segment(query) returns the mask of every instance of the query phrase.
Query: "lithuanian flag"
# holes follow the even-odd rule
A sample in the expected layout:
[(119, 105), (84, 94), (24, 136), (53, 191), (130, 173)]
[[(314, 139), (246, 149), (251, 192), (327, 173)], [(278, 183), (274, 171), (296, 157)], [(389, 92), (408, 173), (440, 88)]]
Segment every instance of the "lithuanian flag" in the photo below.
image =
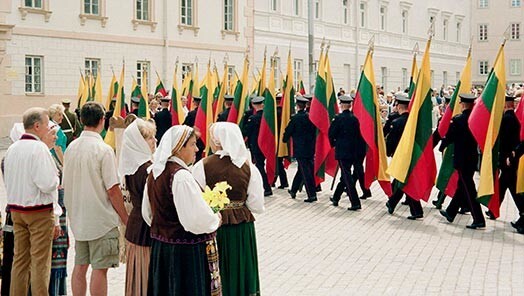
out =
[(229, 113), (227, 121), (235, 123), (242, 127), (242, 120), (247, 103), (248, 90), (249, 74), (249, 63), (247, 55), (244, 60), (242, 75), (241, 79), (237, 80), (237, 83), (234, 90), (234, 100)]
[[(147, 73), (148, 72), (144, 71), (141, 83), (140, 92), (140, 97), (139, 95), (140, 100), (138, 112), (138, 117), (143, 118), (147, 120), (151, 118), (150, 116), (149, 107), (149, 102), (147, 84)], [(163, 86), (162, 82), (160, 80), (160, 84)], [(157, 75), (157, 76), (159, 80), (158, 73)], [(164, 91), (165, 93), (165, 88)]]
[[(417, 60), (416, 58), (417, 54), (416, 51), (413, 55), (412, 66), (410, 79), (410, 83), (408, 93), (408, 97), (411, 98), (412, 98), (413, 92), (415, 91), (416, 87), (416, 82), (418, 77), (419, 71), (417, 64)], [(417, 47), (418, 49), (418, 44)]]
[(306, 94), (306, 93), (303, 81), (301, 76), (298, 77), (299, 81), (299, 85), (298, 92), (299, 93), (302, 95)]
[[(455, 90), (440, 122), (437, 131), (442, 138), (444, 138), (448, 130), (453, 117), (461, 113), (461, 108), (458, 99), (458, 94), (465, 93), (470, 93), (472, 85), (471, 78), (471, 50), (470, 50), (467, 57), (466, 63), (460, 77)], [(458, 186), (458, 174), (453, 166), (454, 143), (448, 145), (448, 146), (444, 152), (441, 165), (436, 182), (436, 187), (447, 195), (453, 197)]]
[(221, 113), (224, 109), (224, 104), (227, 87), (229, 85), (228, 76), (228, 68), (226, 63), (224, 66), (224, 70), (222, 78), (222, 82), (218, 84), (218, 89), (217, 98), (215, 102), (214, 101), (213, 111), (214, 109), (213, 121), (216, 122), (219, 113)]
[(102, 90), (101, 77), (101, 73), (100, 69), (98, 69), (97, 74), (95, 81), (94, 88), (94, 100), (95, 102), (102, 103)]
[(208, 128), (211, 123), (213, 123), (213, 115), (212, 104), (213, 102), (211, 86), (212, 84), (212, 73), (210, 67), (210, 63), (209, 61), (206, 74), (203, 79), (201, 84), (200, 89), (201, 102), (197, 111), (195, 122), (195, 127), (199, 129), (201, 136), (200, 138), (206, 146), (204, 153), (208, 152), (209, 144), (208, 140), (209, 138), (209, 132)]
[[(276, 160), (277, 138), (278, 140), (277, 131), (275, 88), (275, 62), (272, 57), (269, 81), (266, 87), (262, 82), (266, 79), (261, 79), (261, 85), (264, 90), (262, 94), (265, 98), (262, 116), (258, 138), (258, 145), (262, 153), (266, 159), (266, 171), (269, 184), (274, 183), (276, 168)], [(264, 76), (265, 70), (266, 59), (264, 56), (263, 76)]]
[(77, 107), (80, 108), (86, 103), (87, 97), (84, 96), (85, 88), (86, 88), (84, 76), (83, 76), (82, 72), (80, 72), (81, 76), (79, 82), (79, 84), (77, 94)]
[(354, 114), (359, 120), (361, 133), (367, 146), (364, 184), (365, 188), (369, 188), (374, 180), (378, 180), (379, 184), (386, 195), (391, 197), (392, 193), (390, 178), (386, 172), (387, 166), (387, 161), (385, 143), (381, 122), (380, 107), (375, 86), (375, 78), (372, 57), (374, 49), (370, 48), (367, 54), (357, 89), (353, 110)]
[[(125, 64), (123, 64), (120, 78), (120, 82), (118, 84), (118, 90), (116, 94), (116, 102), (115, 107), (113, 113), (113, 117), (119, 117), (126, 118), (125, 101), (125, 95), (123, 86), (125, 78), (124, 73), (125, 75)], [(114, 131), (110, 128), (107, 132), (105, 137), (104, 142), (109, 145), (114, 149), (116, 149), (116, 141)]]
[(170, 111), (171, 115), (171, 119), (172, 125), (179, 125), (183, 123), (184, 119), (184, 113), (182, 109), (182, 105), (180, 95), (178, 89), (177, 82), (177, 78), (178, 64), (177, 64), (174, 71), (173, 78), (173, 82), (171, 92)]
[(281, 113), (280, 130), (278, 146), (278, 157), (285, 157), (290, 156), (290, 149), (291, 151), (290, 143), (283, 143), (283, 136), (286, 128), (290, 121), (291, 115), (295, 113), (295, 102), (294, 98), (295, 94), (294, 84), (293, 69), (293, 65), (291, 55), (291, 50), (289, 50), (288, 55), (287, 66), (287, 70), (285, 80), (281, 101), (281, 106), (282, 110)]
[(110, 107), (111, 102), (113, 98), (114, 96), (115, 98), (117, 91), (118, 93), (118, 83), (114, 74), (114, 72), (111, 80), (107, 98), (106, 100), (105, 107), (106, 111), (108, 111)]
[(502, 44), (495, 60), (494, 65), (489, 75), (483, 92), (480, 98), (477, 99), (468, 121), (470, 129), (482, 152), (482, 157), (480, 169), (480, 178), (478, 190), (477, 200), (481, 203), (488, 207), (495, 217), (499, 217), (499, 210), (500, 204), (499, 193), (498, 170), (498, 152), (499, 146), (498, 135), (504, 110), (506, 81), (505, 72), (504, 44)]
[(411, 99), (411, 107), (407, 123), (400, 141), (387, 172), (401, 183), (401, 187), (404, 192), (415, 200), (428, 200), (435, 181), (436, 173), (436, 165), (433, 151), (432, 130), (431, 116), (433, 107), (431, 96), (430, 51), (431, 37), (427, 43), (422, 62), (421, 70), (417, 78), (416, 88)]

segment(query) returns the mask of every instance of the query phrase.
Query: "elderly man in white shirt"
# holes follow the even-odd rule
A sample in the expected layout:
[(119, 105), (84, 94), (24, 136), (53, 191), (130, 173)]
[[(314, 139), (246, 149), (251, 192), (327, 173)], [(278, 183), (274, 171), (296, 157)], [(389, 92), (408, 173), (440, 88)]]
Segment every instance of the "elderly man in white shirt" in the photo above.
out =
[(14, 251), (14, 258), (11, 281), (10, 295), (27, 295), (30, 283), (32, 295), (47, 295), (51, 268), (52, 239), (59, 234), (60, 230), (58, 219), (63, 210), (58, 206), (58, 189), (59, 181), (57, 168), (48, 147), (43, 141), (52, 136), (54, 132), (49, 125), (49, 118), (47, 110), (40, 108), (30, 108), (23, 115), (23, 123), (25, 131), (21, 138), (8, 148), (5, 159), (5, 172), (4, 177), (7, 194), (7, 202), (12, 214), (15, 240)]

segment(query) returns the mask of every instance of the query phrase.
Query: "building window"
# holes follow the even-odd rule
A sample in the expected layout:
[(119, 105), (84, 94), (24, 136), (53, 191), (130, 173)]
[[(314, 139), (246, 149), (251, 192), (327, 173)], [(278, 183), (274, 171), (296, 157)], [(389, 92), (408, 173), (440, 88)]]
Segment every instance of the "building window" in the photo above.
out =
[(146, 81), (147, 89), (150, 89), (149, 85), (150, 73), (150, 62), (148, 61), (137, 61), (137, 74), (136, 72), (137, 78), (137, 83), (138, 85), (142, 85), (142, 81), (144, 77), (144, 74), (146, 74)]
[(300, 78), (302, 78), (302, 69), (303, 61), (299, 59), (294, 59), (293, 64), (293, 73), (295, 85), (295, 89), (297, 92), (300, 88)]
[(150, 8), (149, 4), (150, 0), (136, 0), (136, 19), (139, 20), (149, 21), (150, 19), (149, 13), (150, 9), (148, 8)]
[(362, 2), (360, 4), (360, 27), (362, 28), (366, 27), (366, 3)]
[(91, 76), (95, 77), (98, 75), (98, 71), (100, 68), (100, 59), (90, 58), (86, 58), (85, 61), (85, 76)]
[(443, 85), (446, 86), (448, 85), (448, 73), (447, 71), (443, 71)]
[(43, 76), (42, 73), (43, 61), (43, 57), (39, 56), (25, 56), (25, 93), (42, 93), (42, 80)]
[[(193, 0), (181, 0), (181, 22), (183, 25), (192, 26), (193, 24)], [(225, 0), (224, 8), (226, 9), (227, 5), (228, 4), (226, 3), (230, 1)]]
[(511, 59), (510, 62), (510, 75), (514, 76), (518, 76), (521, 75), (521, 60), (519, 59)]
[[(235, 66), (229, 66), (228, 64), (227, 69), (227, 76), (228, 82), (226, 86), (226, 93), (231, 94), (233, 93), (235, 85), (232, 85), (233, 81), (234, 83), (235, 75)], [(233, 89), (230, 88), (232, 87)]]
[(351, 68), (350, 64), (344, 64), (344, 68), (345, 84), (346, 89), (349, 89), (351, 84)]
[(434, 72), (434, 70), (430, 70), (430, 80), (431, 88), (435, 87), (434, 86), (434, 75), (435, 77)]
[(278, 11), (278, 0), (270, 0), (271, 2), (271, 10), (275, 12)]
[(448, 37), (448, 25), (449, 21), (446, 19), (444, 20), (443, 21), (443, 40), (447, 41)]
[(457, 43), (461, 41), (461, 22), (457, 22), (456, 27), (456, 41)]
[(316, 20), (321, 19), (321, 5), (320, 0), (315, 0), (314, 5), (314, 14)]
[(343, 21), (345, 25), (349, 24), (349, 5), (348, 0), (343, 0)]
[(479, 8), (487, 8), (488, 6), (488, 0), (479, 0)]
[(481, 41), (487, 41), (488, 39), (488, 28), (487, 24), (480, 24), (478, 28), (478, 40)]
[(293, 0), (293, 11), (295, 16), (300, 16), (301, 6), (301, 0)]
[(387, 10), (385, 6), (381, 6), (380, 9), (380, 30), (385, 31), (386, 29), (386, 24)]
[(234, 0), (224, 0), (224, 30), (229, 31), (233, 31), (234, 29)]
[(281, 74), (280, 68), (281, 64), (280, 63), (280, 59), (279, 57), (275, 57), (273, 60), (275, 67), (274, 84), (275, 88), (279, 88), (282, 82), (281, 83), (280, 76), (280, 72)]
[(409, 87), (408, 82), (408, 73), (407, 68), (402, 68), (402, 87), (404, 88)]
[(24, 6), (27, 7), (41, 9), (43, 8), (42, 2), (44, 1), (42, 0), (24, 0)]
[(182, 79), (183, 79), (190, 73), (191, 73), (193, 66), (193, 64), (188, 63), (184, 63), (181, 68), (182, 72)]
[(511, 40), (520, 40), (520, 23), (512, 23), (511, 26)]
[(386, 90), (388, 89), (387, 84), (387, 67), (381, 67), (381, 86), (382, 86), (384, 90)]
[(488, 75), (489, 73), (488, 65), (488, 61), (486, 60), (482, 60), (484, 61), (479, 61), (479, 75)]
[(407, 10), (403, 10), (401, 15), (402, 17), (402, 33), (405, 34), (407, 33), (408, 23), (408, 12)]
[(84, 14), (99, 15), (99, 0), (84, 0)]
[(521, 7), (521, 0), (511, 0), (511, 7)]

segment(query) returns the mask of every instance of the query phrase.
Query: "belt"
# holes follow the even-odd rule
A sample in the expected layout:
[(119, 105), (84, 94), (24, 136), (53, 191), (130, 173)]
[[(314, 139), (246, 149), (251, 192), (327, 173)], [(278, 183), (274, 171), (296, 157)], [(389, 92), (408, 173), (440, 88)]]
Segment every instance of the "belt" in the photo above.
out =
[(224, 209), (237, 209), (241, 208), (245, 206), (245, 201), (232, 201), (228, 204), (224, 205)]

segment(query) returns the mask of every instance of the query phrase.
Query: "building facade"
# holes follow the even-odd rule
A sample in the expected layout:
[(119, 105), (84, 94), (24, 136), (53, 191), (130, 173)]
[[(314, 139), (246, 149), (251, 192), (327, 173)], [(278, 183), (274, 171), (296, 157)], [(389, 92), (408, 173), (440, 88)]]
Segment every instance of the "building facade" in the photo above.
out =
[(471, 2), (472, 20), (473, 47), (472, 54), (472, 79), (474, 84), (483, 85), (492, 67), (506, 31), (508, 39), (505, 46), (506, 78), (508, 84), (524, 82), (524, 77), (522, 66), (524, 55), (522, 36), (521, 32), (524, 19), (524, 8), (522, 0), (475, 0)]
[[(126, 67), (126, 91), (128, 95), (133, 77), (140, 83), (144, 71), (148, 72), (149, 89), (154, 87), (157, 72), (167, 88), (171, 86), (175, 62), (178, 57), (180, 80), (183, 71), (197, 67), (201, 78), (211, 57), (220, 69), (226, 53), (230, 63), (240, 72), (244, 54), (248, 48), (253, 72), (261, 68), (264, 49), (267, 45), (268, 57), (278, 47), (277, 62), (279, 68), (276, 86), (286, 69), (287, 53), (291, 45), (295, 77), (301, 76), (308, 89), (309, 85), (307, 0), (227, 0), (215, 1), (193, 0), (136, 0), (120, 1), (98, 0), (7, 0), (0, 3), (0, 136), (6, 136), (13, 123), (21, 120), (21, 113), (30, 106), (46, 107), (67, 97), (75, 101), (80, 73), (100, 72), (105, 99), (113, 71), (118, 76), (124, 59)], [(370, 38), (375, 35), (374, 61), (376, 82), (388, 90), (406, 87), (409, 83), (413, 47), (418, 43), (420, 48), (419, 63), (424, 49), (431, 20), (435, 19), (435, 35), (431, 47), (432, 84), (435, 89), (444, 84), (455, 84), (463, 67), (471, 35), (471, 8), (475, 0), (443, 0), (439, 1), (397, 0), (313, 0), (315, 47), (314, 59), (318, 60), (321, 42), (324, 37), (330, 44), (330, 57), (336, 88), (352, 89), (356, 87)]]

